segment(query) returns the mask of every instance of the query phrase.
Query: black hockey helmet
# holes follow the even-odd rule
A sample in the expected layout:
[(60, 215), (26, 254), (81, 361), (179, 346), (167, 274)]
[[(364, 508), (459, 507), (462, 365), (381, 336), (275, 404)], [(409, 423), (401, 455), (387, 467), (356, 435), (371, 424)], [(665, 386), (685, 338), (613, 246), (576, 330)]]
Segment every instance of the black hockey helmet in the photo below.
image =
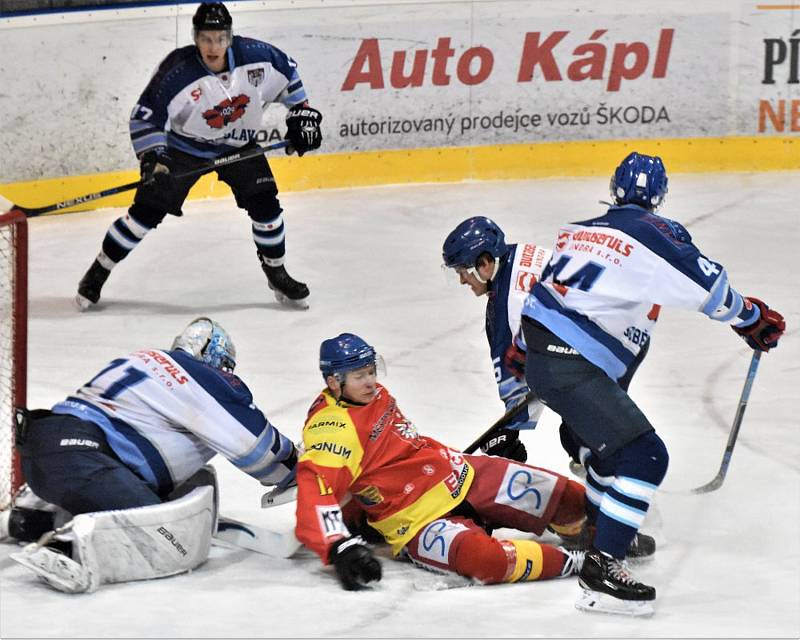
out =
[(232, 29), (232, 18), (229, 12), (222, 2), (202, 2), (193, 17), (192, 21), (195, 33), (202, 30), (229, 31)]

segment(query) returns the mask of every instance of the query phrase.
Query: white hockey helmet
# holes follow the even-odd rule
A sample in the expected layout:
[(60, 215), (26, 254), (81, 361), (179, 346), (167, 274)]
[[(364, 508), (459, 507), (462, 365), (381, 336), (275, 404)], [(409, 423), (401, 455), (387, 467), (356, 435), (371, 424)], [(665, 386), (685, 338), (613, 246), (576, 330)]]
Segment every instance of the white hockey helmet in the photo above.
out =
[(213, 367), (224, 371), (233, 372), (236, 364), (236, 349), (228, 333), (221, 325), (207, 317), (198, 317), (189, 324), (174, 340), (171, 347), (172, 350), (179, 349), (190, 354), (195, 358)]

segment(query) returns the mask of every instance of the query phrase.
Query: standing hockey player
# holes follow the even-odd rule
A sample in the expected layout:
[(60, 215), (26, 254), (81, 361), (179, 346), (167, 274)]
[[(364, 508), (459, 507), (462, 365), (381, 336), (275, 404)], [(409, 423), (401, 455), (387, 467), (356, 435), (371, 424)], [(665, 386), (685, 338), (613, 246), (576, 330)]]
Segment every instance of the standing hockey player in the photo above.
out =
[(667, 192), (667, 176), (660, 158), (633, 153), (625, 158), (611, 178), (611, 194), (615, 204), (601, 217), (566, 225), (559, 231), (552, 258), (525, 304), (522, 323), (527, 350), (526, 377), (530, 388), (553, 410), (559, 413), (588, 451), (586, 456), (588, 506), (597, 510), (596, 534), (580, 573), (581, 592), (575, 605), (580, 609), (637, 615), (652, 615), (655, 589), (634, 579), (624, 563), (625, 552), (644, 519), (654, 492), (662, 481), (668, 467), (668, 452), (651, 424), (618, 382), (648, 339), (661, 305), (697, 310), (732, 327), (754, 349), (767, 351), (776, 345), (785, 328), (783, 317), (757, 298), (744, 298), (731, 287), (724, 267), (700, 253), (684, 226), (655, 214)]
[(508, 527), (539, 534), (552, 522), (578, 531), (584, 518), (584, 491), (582, 485), (550, 471), (498, 457), (465, 455), (417, 432), (386, 388), (377, 383), (375, 350), (360, 337), (346, 333), (322, 342), (319, 365), (327, 386), (312, 405), (302, 434), (305, 450), (297, 466), (297, 538), (334, 568), (344, 589), (355, 590), (381, 578), (381, 565), (360, 536), (352, 535), (348, 523), (358, 522), (357, 514), (365, 512), (368, 525), (390, 544), (395, 555), (406, 554), (414, 563), (434, 571), (454, 573), (486, 583), (517, 582), (572, 575), (578, 572), (583, 554), (529, 540), (492, 538), (483, 527)]
[[(262, 111), (275, 101), (287, 106), (287, 153), (296, 152), (300, 156), (321, 146), (321, 112), (308, 106), (306, 94), (293, 59), (269, 43), (232, 35), (232, 18), (223, 3), (202, 3), (193, 17), (194, 44), (174, 50), (162, 61), (131, 113), (130, 132), (134, 150), (140, 162), (143, 184), (137, 189), (134, 202), (126, 215), (113, 222), (105, 235), (101, 251), (79, 283), (76, 301), (81, 311), (97, 303), (110, 271), (134, 249), (148, 232), (156, 228), (167, 214), (182, 215), (181, 206), (200, 175), (179, 179), (172, 176), (201, 167), (221, 156), (256, 144), (254, 137), (261, 129)], [(276, 185), (266, 157), (259, 156), (216, 169), (218, 177), (231, 187), (238, 207), (246, 210), (252, 221), (252, 232), (260, 264), (277, 299), (290, 306), (307, 309), (308, 286), (291, 278), (284, 267), (285, 229)]]
[[(472, 217), (459, 224), (447, 237), (443, 246), (444, 265), (458, 273), (461, 284), (469, 286), (476, 296), (487, 296), (485, 328), (500, 396), (508, 409), (518, 404), (530, 392), (525, 378), (525, 349), (520, 346), (520, 330), (523, 304), (551, 258), (551, 251), (530, 243), (520, 244), (506, 244), (504, 231), (493, 221), (485, 217)], [(511, 424), (499, 434), (491, 438), (480, 447), (486, 453), (525, 462), (528, 454), (519, 438), (519, 429), (534, 429), (543, 407), (540, 401), (534, 400), (517, 414)], [(594, 535), (597, 510), (588, 503), (587, 520), (579, 536), (571, 538), (555, 527), (567, 548), (586, 548)], [(562, 422), (559, 429), (562, 446), (571, 458), (571, 469), (584, 476), (580, 453), (582, 445), (568, 426)], [(627, 557), (637, 559), (652, 556), (655, 551), (655, 539), (638, 532), (627, 551)], [(625, 391), (648, 349), (648, 339), (618, 382)], [(584, 456), (589, 450), (583, 446)]]
[[(39, 497), (77, 517), (46, 540), (70, 548), (70, 555), (63, 555), (46, 546), (32, 545), (15, 558), (57, 589), (70, 592), (93, 591), (102, 583), (161, 577), (189, 570), (205, 561), (216, 522), (214, 477), (203, 466), (218, 453), (265, 485), (287, 486), (293, 483), (298, 451), (264, 416), (244, 382), (234, 374), (236, 351), (227, 331), (209, 318), (197, 318), (174, 340), (171, 350), (143, 349), (112, 361), (74, 394), (48, 411), (32, 411), (18, 441), (24, 474), (30, 489)], [(52, 514), (32, 513), (23, 509), (11, 513), (8, 533), (20, 540), (33, 540), (53, 527)]]

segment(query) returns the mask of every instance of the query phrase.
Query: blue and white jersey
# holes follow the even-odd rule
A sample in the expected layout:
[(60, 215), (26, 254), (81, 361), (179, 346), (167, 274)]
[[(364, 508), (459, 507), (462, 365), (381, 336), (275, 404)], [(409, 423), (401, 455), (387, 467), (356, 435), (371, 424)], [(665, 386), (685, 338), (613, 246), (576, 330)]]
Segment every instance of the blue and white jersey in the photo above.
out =
[[(486, 333), (489, 344), (499, 394), (507, 409), (517, 404), (529, 391), (525, 380), (518, 380), (505, 365), (504, 356), (514, 339), (520, 332), (521, 314), (524, 303), (550, 257), (550, 251), (532, 244), (512, 244), (508, 254), (503, 258), (497, 273), (491, 283), (486, 310)], [(527, 413), (522, 410), (508, 427), (515, 429), (534, 428), (543, 410), (543, 405), (536, 401), (529, 405)]]
[(566, 225), (560, 229), (550, 261), (525, 304), (523, 314), (539, 322), (616, 380), (622, 376), (648, 339), (662, 305), (700, 311), (713, 319), (736, 326), (746, 326), (758, 320), (760, 312), (729, 286), (726, 269), (701, 253), (684, 226), (634, 205), (612, 206), (603, 217)]
[(273, 427), (254, 403), (250, 390), (237, 376), (214, 368), (181, 351), (140, 350), (125, 357), (114, 360), (74, 394), (52, 408), (55, 413), (72, 415), (96, 424), (103, 430), (109, 444), (120, 459), (162, 495), (189, 478), (218, 452), (239, 468), (264, 484), (277, 484), (293, 474), (293, 443)]
[(226, 52), (229, 70), (216, 74), (205, 66), (196, 46), (192, 45), (176, 49), (161, 62), (131, 114), (130, 133), (135, 153), (139, 156), (155, 147), (168, 146), (198, 157), (213, 158), (232, 152), (256, 139), (262, 128), (263, 111), (273, 102), (280, 102), (288, 108), (306, 101), (307, 97), (293, 59), (268, 43), (235, 35)]

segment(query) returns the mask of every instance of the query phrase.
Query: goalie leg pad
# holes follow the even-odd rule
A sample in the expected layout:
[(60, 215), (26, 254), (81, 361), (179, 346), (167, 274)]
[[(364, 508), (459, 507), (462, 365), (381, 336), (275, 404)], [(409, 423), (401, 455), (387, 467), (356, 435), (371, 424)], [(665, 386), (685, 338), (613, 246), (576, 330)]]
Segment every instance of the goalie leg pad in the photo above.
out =
[(73, 542), (73, 556), (71, 560), (46, 548), (47, 536), (11, 557), (36, 572), (38, 576), (57, 589), (72, 593), (95, 590), (100, 584), (159, 578), (186, 572), (202, 564), (208, 557), (214, 523), (214, 490), (212, 486), (201, 486), (178, 500), (158, 505), (125, 510), (89, 513), (78, 516), (56, 534), (56, 539)]

